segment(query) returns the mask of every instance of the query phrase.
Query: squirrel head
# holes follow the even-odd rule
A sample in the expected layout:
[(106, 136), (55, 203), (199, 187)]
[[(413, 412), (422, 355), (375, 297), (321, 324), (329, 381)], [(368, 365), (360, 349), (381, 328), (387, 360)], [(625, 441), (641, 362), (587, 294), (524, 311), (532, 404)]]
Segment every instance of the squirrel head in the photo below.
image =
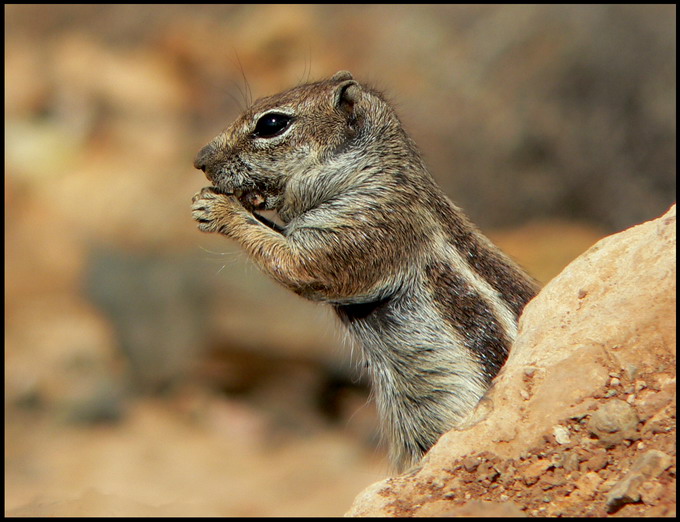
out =
[(246, 208), (277, 209), (289, 180), (302, 177), (309, 181), (325, 173), (335, 164), (339, 164), (341, 157), (370, 143), (375, 130), (373, 123), (385, 122), (393, 119), (398, 126), (397, 119), (388, 117), (392, 112), (379, 93), (358, 83), (348, 71), (340, 71), (328, 79), (298, 86), (278, 94), (258, 99), (232, 124), (198, 152), (194, 164), (196, 168), (202, 170), (218, 190), (239, 197)]

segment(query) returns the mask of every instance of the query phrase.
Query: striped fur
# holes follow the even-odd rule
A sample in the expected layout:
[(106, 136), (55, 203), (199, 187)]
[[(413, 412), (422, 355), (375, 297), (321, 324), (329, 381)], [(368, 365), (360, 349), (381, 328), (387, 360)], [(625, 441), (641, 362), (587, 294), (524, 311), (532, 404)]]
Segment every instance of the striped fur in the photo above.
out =
[[(470, 223), (460, 209), (448, 200), (429, 174), (413, 141), (407, 136), (391, 106), (379, 92), (355, 82), (349, 73), (341, 72), (330, 79), (300, 86), (257, 102), (199, 153), (195, 163), (213, 184), (194, 196), (193, 215), (202, 231), (221, 233), (238, 241), (255, 263), (275, 280), (308, 299), (329, 303), (360, 345), (372, 378), (379, 412), (394, 463), (400, 470), (417, 462), (442, 433), (465, 422), (506, 359), (522, 308), (537, 292), (533, 282)], [(254, 134), (261, 117), (280, 113), (291, 119), (287, 127), (275, 136), (263, 137)], [(276, 210), (285, 226), (278, 228), (256, 214), (261, 209)]]

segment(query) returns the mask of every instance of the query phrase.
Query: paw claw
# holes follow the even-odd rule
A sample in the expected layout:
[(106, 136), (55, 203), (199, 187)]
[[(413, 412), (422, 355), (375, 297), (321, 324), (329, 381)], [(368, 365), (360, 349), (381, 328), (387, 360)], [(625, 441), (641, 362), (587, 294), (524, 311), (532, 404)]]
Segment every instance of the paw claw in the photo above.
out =
[(238, 213), (239, 210), (244, 211), (237, 199), (233, 196), (220, 193), (213, 187), (205, 187), (192, 197), (192, 218), (197, 221), (199, 230), (206, 232), (214, 232), (227, 230), (230, 228), (229, 224)]

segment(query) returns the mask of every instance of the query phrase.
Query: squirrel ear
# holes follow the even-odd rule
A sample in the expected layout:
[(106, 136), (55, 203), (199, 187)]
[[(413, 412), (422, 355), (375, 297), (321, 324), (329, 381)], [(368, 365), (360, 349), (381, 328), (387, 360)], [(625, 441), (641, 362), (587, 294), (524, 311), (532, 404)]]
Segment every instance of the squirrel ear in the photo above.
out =
[(352, 80), (353, 78), (352, 74), (349, 71), (343, 70), (336, 72), (331, 78), (331, 81)]
[(359, 101), (361, 94), (361, 90), (359, 86), (355, 81), (350, 79), (343, 82), (336, 87), (334, 93), (334, 106), (348, 114), (353, 114), (355, 104)]

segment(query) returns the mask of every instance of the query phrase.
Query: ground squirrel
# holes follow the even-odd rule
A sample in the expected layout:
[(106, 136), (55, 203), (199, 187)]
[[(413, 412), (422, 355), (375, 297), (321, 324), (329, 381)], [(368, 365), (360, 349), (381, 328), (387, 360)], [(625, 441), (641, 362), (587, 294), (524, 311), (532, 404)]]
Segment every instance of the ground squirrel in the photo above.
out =
[[(416, 463), (444, 432), (463, 423), (483, 396), (506, 359), (517, 330), (517, 320), (524, 306), (537, 293), (534, 282), (471, 224), (462, 211), (449, 200), (430, 175), (414, 142), (405, 132), (392, 107), (381, 93), (354, 80), (350, 72), (342, 71), (325, 80), (301, 85), (255, 102), (238, 119), (199, 152), (194, 163), (212, 183), (193, 197), (193, 217), (203, 232), (216, 232), (235, 239), (263, 271), (291, 290), (308, 299), (329, 303), (360, 345), (371, 376), (382, 426), (390, 447), (391, 460), (399, 470)], [(282, 225), (263, 217), (257, 210), (276, 210)]]

